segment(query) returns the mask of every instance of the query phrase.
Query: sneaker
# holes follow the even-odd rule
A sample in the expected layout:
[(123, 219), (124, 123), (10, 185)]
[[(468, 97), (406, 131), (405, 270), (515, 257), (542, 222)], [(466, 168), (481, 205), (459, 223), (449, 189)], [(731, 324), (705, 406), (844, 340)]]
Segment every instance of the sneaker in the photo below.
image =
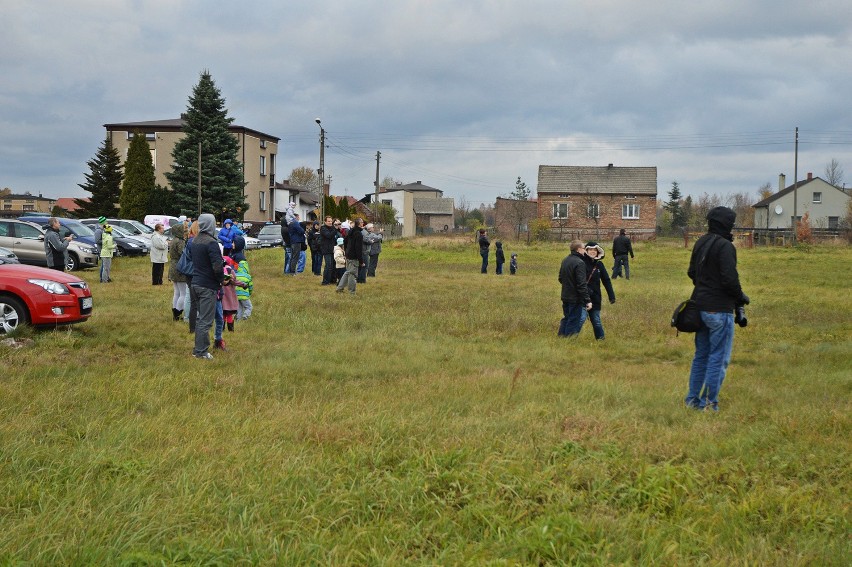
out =
[(193, 355), (196, 359), (212, 360), (213, 358), (212, 354), (208, 352), (206, 352), (202, 354), (197, 354)]

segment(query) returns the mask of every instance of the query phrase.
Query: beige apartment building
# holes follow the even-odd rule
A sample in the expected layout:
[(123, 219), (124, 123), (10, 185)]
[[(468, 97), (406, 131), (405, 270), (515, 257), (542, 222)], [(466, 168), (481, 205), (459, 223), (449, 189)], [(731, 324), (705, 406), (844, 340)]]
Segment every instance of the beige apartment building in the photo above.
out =
[[(251, 222), (264, 222), (274, 218), (271, 202), (271, 188), (274, 187), (279, 138), (247, 127), (231, 124), (228, 129), (239, 141), (238, 158), (243, 166), (244, 194), (245, 200), (250, 206), (243, 220)], [(118, 151), (123, 162), (126, 158), (130, 143), (135, 132), (144, 134), (149, 144), (155, 171), (155, 183), (165, 187), (170, 187), (165, 173), (172, 171), (172, 153), (176, 144), (183, 136), (184, 118), (139, 122), (103, 124), (113, 145)]]
[(36, 196), (28, 192), (21, 194), (14, 194), (9, 189), (0, 190), (0, 216), (8, 218), (14, 218), (27, 213), (38, 213), (51, 214), (56, 203), (56, 199), (45, 198), (40, 194)]

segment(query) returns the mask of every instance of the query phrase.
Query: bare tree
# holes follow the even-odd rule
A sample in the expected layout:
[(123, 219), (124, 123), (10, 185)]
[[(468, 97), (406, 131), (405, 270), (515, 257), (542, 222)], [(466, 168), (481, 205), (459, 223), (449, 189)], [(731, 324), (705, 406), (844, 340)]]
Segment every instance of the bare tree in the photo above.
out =
[(585, 210), (582, 212), (585, 216), (593, 221), (595, 225), (595, 239), (600, 241), (600, 232), (599, 228), (600, 216), (600, 207), (599, 194), (593, 192), (587, 188), (584, 193), (585, 197), (583, 202)]
[(466, 227), (469, 216), (471, 211), (469, 202), (465, 196), (463, 194), (455, 200), (454, 222), (456, 227)]
[(755, 203), (753, 196), (745, 192), (738, 192), (728, 196), (726, 200), (726, 206), (730, 207), (737, 214), (737, 226), (742, 227), (752, 227), (754, 224), (754, 208), (751, 206)]
[(290, 174), (289, 181), (290, 185), (297, 187), (303, 187), (314, 193), (321, 194), (319, 178), (315, 171), (311, 168), (306, 166), (300, 166), (293, 169)]
[(772, 186), (770, 182), (766, 182), (758, 188), (758, 192), (759, 200), (763, 200), (771, 196), (774, 192)]
[(832, 159), (825, 167), (825, 181), (836, 187), (841, 188), (843, 183), (843, 170), (837, 159), (832, 158)]

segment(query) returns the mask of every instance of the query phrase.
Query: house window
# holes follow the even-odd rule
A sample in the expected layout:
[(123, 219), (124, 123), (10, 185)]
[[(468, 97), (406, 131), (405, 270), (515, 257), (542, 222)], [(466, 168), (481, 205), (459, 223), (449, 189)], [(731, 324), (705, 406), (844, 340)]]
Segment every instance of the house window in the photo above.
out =
[(260, 156), (260, 175), (262, 176), (266, 176), (266, 156)]
[(812, 202), (815, 203), (821, 203), (821, 192), (813, 192), (813, 197)]
[[(148, 132), (143, 134), (146, 140), (149, 141), (155, 141), (156, 139), (156, 132)], [(134, 132), (132, 132), (128, 131), (127, 133), (126, 131), (127, 139), (128, 140), (132, 140), (134, 136)]]
[(622, 219), (639, 219), (640, 207), (638, 204), (622, 204)]
[(385, 205), (392, 206), (393, 202), (393, 201), (388, 199), (385, 199), (381, 200), (381, 203)]
[(30, 204), (24, 204), (22, 208), (23, 211), (35, 211), (35, 206)]
[(260, 147), (261, 149), (265, 149), (267, 146), (267, 141), (265, 140), (260, 140)]
[(636, 199), (636, 195), (634, 194), (628, 194), (624, 196), (626, 197), (624, 198), (629, 199)]
[(10, 204), (4, 204), (4, 210), (12, 210), (12, 205)]
[(592, 203), (587, 205), (587, 214), (588, 218), (595, 219), (600, 217), (599, 208), (599, 204), (596, 203)]
[(828, 219), (828, 228), (832, 230), (837, 230), (839, 227), (839, 217), (837, 216), (829, 216)]
[(264, 211), (266, 210), (266, 194), (264, 191), (260, 191), (259, 194), (259, 210)]
[(568, 216), (568, 203), (552, 203), (552, 218), (557, 219), (566, 219)]

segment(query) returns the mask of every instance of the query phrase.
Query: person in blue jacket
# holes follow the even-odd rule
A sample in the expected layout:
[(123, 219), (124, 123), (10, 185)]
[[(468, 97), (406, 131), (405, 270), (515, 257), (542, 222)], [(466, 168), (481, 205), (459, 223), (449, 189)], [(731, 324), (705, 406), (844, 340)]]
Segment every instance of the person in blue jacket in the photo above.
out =
[(300, 221), (298, 214), (294, 214), (294, 220), (288, 224), (288, 231), (290, 238), (291, 253), (289, 269), (289, 273), (292, 277), (296, 275), (300, 257), (304, 247), (306, 247), (306, 242), (305, 227)]
[(218, 239), (222, 245), (223, 249), (223, 255), (230, 256), (233, 248), (233, 241), (235, 237), (244, 235), (244, 232), (240, 228), (236, 227), (231, 219), (225, 219), (222, 228), (219, 232)]

